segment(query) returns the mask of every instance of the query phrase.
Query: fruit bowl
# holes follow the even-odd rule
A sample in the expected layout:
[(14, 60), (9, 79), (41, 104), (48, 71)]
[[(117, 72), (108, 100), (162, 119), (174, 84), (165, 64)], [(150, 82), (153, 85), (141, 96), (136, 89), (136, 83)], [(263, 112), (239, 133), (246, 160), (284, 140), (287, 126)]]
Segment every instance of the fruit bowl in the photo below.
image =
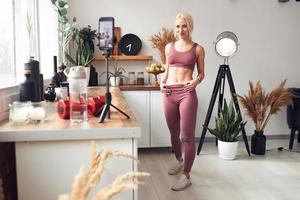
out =
[(146, 68), (146, 71), (149, 73), (154, 75), (154, 79), (152, 83), (150, 84), (153, 86), (159, 86), (158, 80), (157, 77), (158, 74), (165, 72), (165, 67), (164, 67), (160, 64), (156, 63), (152, 63), (151, 65)]

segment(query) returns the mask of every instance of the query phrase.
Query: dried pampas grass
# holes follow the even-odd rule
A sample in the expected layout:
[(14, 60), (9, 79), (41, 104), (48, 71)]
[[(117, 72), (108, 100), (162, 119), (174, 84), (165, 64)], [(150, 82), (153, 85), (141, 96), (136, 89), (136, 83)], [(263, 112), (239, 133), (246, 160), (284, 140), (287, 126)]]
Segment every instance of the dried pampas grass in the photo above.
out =
[[(92, 141), (92, 157), (90, 165), (88, 169), (84, 169), (84, 167), (81, 167), (79, 173), (75, 177), (72, 185), (72, 189), (70, 195), (64, 194), (59, 196), (58, 200), (86, 200), (91, 190), (101, 179), (107, 159), (111, 157), (124, 157), (138, 161), (138, 160), (130, 155), (124, 153), (119, 151), (113, 151), (103, 150), (97, 154), (95, 141)], [(137, 178), (151, 175), (149, 173), (141, 172), (130, 172), (123, 175), (118, 176), (112, 183), (99, 191), (92, 199), (95, 200), (109, 200), (114, 196), (124, 191), (136, 188), (143, 184), (137, 180)]]
[(254, 87), (253, 83), (250, 80), (249, 83), (250, 88), (248, 94), (249, 95), (240, 96), (242, 95), (237, 95), (238, 98), (241, 104), (245, 109), (247, 114), (253, 121), (256, 127), (256, 131), (263, 131), (270, 119), (271, 115), (275, 114), (279, 112), (282, 106), (289, 105), (293, 102), (292, 98), (292, 94), (289, 90), (284, 87), (286, 80), (283, 80), (277, 88), (273, 89), (270, 93), (266, 93), (262, 88), (259, 80)]
[(138, 181), (137, 178), (150, 175), (149, 173), (141, 172), (131, 172), (124, 174), (117, 177), (113, 183), (107, 186), (101, 190), (94, 196), (93, 200), (108, 200), (112, 198), (115, 195), (124, 191), (137, 188), (139, 184), (140, 185), (143, 185), (143, 183)]
[(164, 65), (166, 63), (165, 48), (166, 45), (171, 42), (175, 42), (176, 40), (174, 33), (172, 29), (169, 29), (165, 27), (163, 28), (162, 29), (162, 33), (160, 32), (151, 36), (149, 40), (151, 43), (152, 47), (158, 49), (159, 51), (161, 60)]

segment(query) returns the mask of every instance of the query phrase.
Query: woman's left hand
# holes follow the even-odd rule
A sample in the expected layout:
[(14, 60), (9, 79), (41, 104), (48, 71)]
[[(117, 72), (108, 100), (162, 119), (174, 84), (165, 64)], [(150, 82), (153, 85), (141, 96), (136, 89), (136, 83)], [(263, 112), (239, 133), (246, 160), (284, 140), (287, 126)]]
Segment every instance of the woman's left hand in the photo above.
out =
[(197, 80), (192, 80), (187, 83), (183, 86), (185, 90), (190, 91), (196, 90), (195, 89), (198, 84), (200, 82), (196, 79)]

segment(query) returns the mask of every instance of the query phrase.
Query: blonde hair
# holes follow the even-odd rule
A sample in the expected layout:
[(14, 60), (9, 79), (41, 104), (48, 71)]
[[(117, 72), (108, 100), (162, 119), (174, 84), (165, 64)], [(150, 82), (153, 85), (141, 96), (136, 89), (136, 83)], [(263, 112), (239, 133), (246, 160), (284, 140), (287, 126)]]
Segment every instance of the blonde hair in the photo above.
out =
[(175, 24), (176, 20), (181, 19), (185, 20), (186, 24), (187, 22), (187, 27), (189, 31), (190, 35), (192, 33), (193, 29), (193, 19), (191, 15), (187, 13), (181, 12), (178, 14), (176, 15), (178, 16), (176, 16), (174, 24)]

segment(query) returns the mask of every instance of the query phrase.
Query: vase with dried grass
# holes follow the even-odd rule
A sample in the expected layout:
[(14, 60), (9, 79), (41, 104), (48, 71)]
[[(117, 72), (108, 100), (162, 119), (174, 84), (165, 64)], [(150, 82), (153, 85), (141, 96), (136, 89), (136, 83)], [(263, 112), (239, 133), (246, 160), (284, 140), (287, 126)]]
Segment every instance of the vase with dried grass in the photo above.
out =
[(165, 47), (168, 43), (175, 42), (176, 40), (173, 30), (174, 29), (169, 29), (165, 27), (163, 29), (162, 27), (162, 32), (158, 32), (158, 33), (151, 36), (149, 40), (151, 43), (152, 47), (158, 49), (162, 63), (164, 64), (166, 63), (165, 48)]
[(288, 89), (284, 87), (286, 80), (285, 80), (280, 83), (280, 85), (274, 89), (269, 93), (266, 92), (261, 85), (259, 80), (254, 87), (253, 83), (250, 80), (249, 83), (250, 88), (248, 94), (243, 96), (237, 94), (239, 101), (246, 111), (246, 115), (251, 119), (252, 119), (255, 125), (255, 133), (251, 137), (251, 153), (258, 155), (264, 155), (265, 153), (266, 142), (266, 138), (264, 134), (264, 130), (270, 119), (272, 115), (278, 113), (281, 109), (281, 107), (292, 104), (292, 94)]

